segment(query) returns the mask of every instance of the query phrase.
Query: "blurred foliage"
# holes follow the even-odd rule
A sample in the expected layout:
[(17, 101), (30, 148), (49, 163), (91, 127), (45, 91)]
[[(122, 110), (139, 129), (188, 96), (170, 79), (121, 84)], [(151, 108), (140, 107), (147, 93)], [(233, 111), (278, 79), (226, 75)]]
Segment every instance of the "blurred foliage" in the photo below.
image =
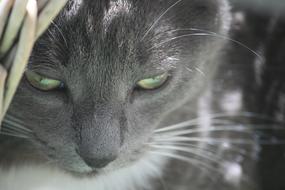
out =
[(244, 6), (246, 6), (249, 8), (253, 10), (260, 11), (268, 12), (285, 11), (285, 0), (229, 0), (236, 4)]

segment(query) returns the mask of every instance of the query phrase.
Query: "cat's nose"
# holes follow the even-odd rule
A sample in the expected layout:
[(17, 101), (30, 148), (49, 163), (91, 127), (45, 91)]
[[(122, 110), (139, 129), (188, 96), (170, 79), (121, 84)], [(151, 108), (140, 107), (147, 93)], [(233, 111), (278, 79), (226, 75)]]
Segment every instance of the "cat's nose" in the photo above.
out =
[(117, 122), (112, 119), (101, 121), (100, 124), (91, 127), (85, 126), (81, 131), (81, 141), (78, 145), (78, 153), (80, 157), (84, 160), (86, 164), (92, 168), (96, 169), (103, 168), (111, 162), (115, 160), (119, 154), (122, 143), (121, 132)]
[(89, 167), (98, 169), (103, 168), (116, 159), (116, 156), (114, 155), (112, 156), (111, 156), (104, 158), (92, 158), (81, 156), (82, 158)]
[(113, 139), (108, 142), (105, 142), (109, 140), (107, 139), (101, 139), (101, 141), (94, 140), (92, 139), (94, 141), (85, 141), (88, 139), (86, 138), (79, 147), (78, 153), (79, 155), (84, 161), (88, 166), (94, 169), (98, 169), (103, 168), (113, 161), (117, 158), (120, 146), (117, 142), (120, 140), (116, 140)]
[(106, 106), (99, 106), (101, 109), (98, 108), (94, 115), (86, 115), (85, 111), (84, 114), (78, 123), (81, 125), (80, 130), (80, 134), (78, 134), (77, 149), (78, 154), (87, 165), (94, 169), (98, 169), (102, 168), (106, 166), (111, 162), (115, 160), (119, 155), (122, 146), (124, 141), (124, 130), (123, 126), (125, 125), (121, 112), (115, 110), (105, 105)]

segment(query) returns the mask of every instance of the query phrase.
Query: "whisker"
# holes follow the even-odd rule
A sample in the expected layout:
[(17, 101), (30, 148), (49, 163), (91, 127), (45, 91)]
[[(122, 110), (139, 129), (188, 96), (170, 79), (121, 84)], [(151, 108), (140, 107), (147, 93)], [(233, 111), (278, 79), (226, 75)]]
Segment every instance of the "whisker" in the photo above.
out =
[[(218, 168), (212, 166), (206, 162), (197, 159), (186, 157), (187, 156), (178, 155), (171, 153), (163, 151), (149, 151), (153, 154), (156, 154), (162, 156), (168, 157), (174, 159), (185, 162), (186, 163), (190, 163), (192, 166), (197, 168), (201, 170), (202, 169), (206, 169), (208, 177), (212, 179), (213, 179), (211, 175), (210, 174), (211, 171), (217, 173), (215, 176), (217, 175), (224, 178), (225, 176), (225, 172), (223, 168), (220, 167), (225, 167), (219, 163), (218, 164)], [(243, 173), (241, 178), (240, 180), (248, 184), (248, 185), (252, 185), (248, 179), (251, 178)]]
[(19, 121), (21, 121), (18, 117), (8, 112), (5, 114), (5, 118), (6, 117)]
[(17, 123), (22, 122), (20, 120), (13, 116), (9, 114), (6, 114), (4, 118), (7, 118), (14, 121), (19, 122)]
[(2, 124), (2, 129), (1, 130), (5, 132), (9, 132), (17, 134), (20, 134), (27, 135), (27, 136), (31, 134), (31, 133), (25, 131), (19, 130), (15, 128), (11, 127), (8, 127), (8, 126), (4, 124), (3, 126)]
[(152, 50), (156, 48), (158, 48), (162, 46), (167, 43), (168, 43), (177, 39), (180, 39), (185, 37), (196, 36), (209, 36), (209, 34), (207, 33), (193, 33), (189, 34), (186, 34), (174, 37), (166, 40), (146, 50), (148, 50), (148, 51)]
[[(265, 116), (253, 113), (248, 112), (244, 112), (239, 114), (234, 115), (225, 113), (219, 113), (213, 114), (209, 116), (198, 117), (193, 119), (176, 124), (169, 126), (163, 127), (156, 130), (154, 131), (157, 132), (161, 132), (173, 130), (177, 130), (177, 129), (186, 127), (187, 126), (192, 127), (190, 126), (195, 125), (199, 124), (199, 120), (208, 119), (214, 119), (222, 124), (226, 121), (229, 122), (229, 120), (216, 120), (226, 117), (231, 117), (229, 118), (238, 117), (243, 117), (251, 119), (271, 119)], [(224, 123), (227, 124), (229, 123)]]
[(285, 145), (285, 140), (278, 140), (274, 139), (270, 140), (259, 140), (253, 139), (249, 140), (245, 139), (235, 139), (217, 138), (210, 138), (202, 137), (204, 138), (192, 137), (182, 137), (178, 136), (180, 137), (162, 138), (158, 138), (154, 137), (154, 141), (159, 142), (166, 142), (164, 141), (171, 142), (202, 142), (212, 144), (217, 144), (226, 143), (233, 144), (248, 145), (252, 145), (256, 143), (264, 145)]
[[(159, 131), (155, 131), (156, 135), (164, 136), (177, 136), (191, 134), (195, 133), (210, 132), (237, 132), (246, 133), (250, 132), (250, 128), (248, 128), (240, 126), (235, 127), (223, 126), (219, 126), (217, 127), (201, 128), (189, 129), (185, 129), (183, 130), (179, 129), (175, 131), (162, 131), (164, 132)], [(184, 127), (188, 127), (187, 125)], [(212, 126), (214, 126), (213, 124)]]
[(23, 122), (20, 120), (16, 118), (15, 117), (8, 114), (6, 114), (3, 121), (4, 122), (8, 124), (14, 126), (12, 127), (16, 127), (20, 129), (24, 130), (28, 132), (32, 132), (31, 130), (24, 126)]
[(16, 137), (20, 138), (29, 139), (29, 137), (22, 135), (15, 134), (7, 132), (0, 131), (0, 135), (9, 136)]
[[(156, 133), (160, 133), (172, 131), (181, 130), (189, 128), (193, 128), (194, 129), (199, 127), (200, 126), (200, 122), (198, 120), (194, 119), (192, 120), (191, 120), (175, 124), (170, 126), (159, 128), (154, 131)], [(213, 119), (211, 123), (213, 125), (233, 125), (232, 121), (226, 120)]]
[(14, 122), (7, 119), (4, 119), (3, 122), (3, 124), (6, 124), (6, 127), (9, 128), (13, 128), (23, 131), (31, 133), (32, 131), (29, 129), (19, 124)]
[(203, 76), (205, 77), (206, 75), (202, 70), (197, 67), (195, 67), (195, 70)]
[(226, 40), (230, 41), (248, 50), (255, 55), (258, 59), (263, 60), (262, 56), (258, 53), (243, 43), (237, 40), (231, 38), (227, 36), (210, 31), (202, 29), (192, 28), (187, 28), (183, 29), (177, 29), (169, 31), (167, 32), (185, 31), (189, 31), (202, 32), (200, 33), (187, 34), (175, 37), (171, 39), (165, 41), (149, 49), (150, 50), (157, 48), (165, 44), (166, 43), (171, 42), (171, 41), (185, 37), (194, 36), (210, 36), (215, 37)]
[(159, 150), (172, 150), (180, 152), (189, 153), (195, 155), (193, 156), (198, 156), (198, 159), (202, 158), (203, 159), (207, 159), (205, 160), (210, 161), (214, 164), (218, 164), (216, 165), (220, 166), (222, 162), (223, 163), (229, 161), (230, 163), (230, 160), (227, 160), (222, 157), (223, 154), (218, 156), (217, 156), (212, 152), (202, 151), (199, 149), (195, 149), (182, 147), (176, 146), (164, 146), (166, 145), (160, 146), (155, 146), (155, 145), (151, 147), (158, 149)]
[(55, 27), (58, 31), (62, 37), (64, 41), (66, 47), (68, 48), (68, 44), (66, 39), (62, 31), (57, 24), (54, 24), (56, 23), (52, 21), (51, 24), (55, 26)]
[(18, 123), (22, 123), (22, 121), (16, 117), (9, 114), (6, 114), (4, 118), (14, 121)]
[(157, 149), (164, 150), (168, 150), (181, 151), (181, 152), (193, 154), (194, 156), (198, 156), (198, 157), (206, 159), (214, 163), (219, 164), (221, 160), (224, 160), (220, 157), (218, 157), (210, 152), (204, 151), (205, 150), (200, 150), (195, 148), (185, 147), (166, 145), (153, 145), (150, 147)]
[[(179, 129), (187, 127), (187, 128), (194, 127), (200, 125), (199, 120), (203, 118), (201, 117), (202, 118), (197, 118), (186, 121), (176, 124), (169, 126), (156, 129), (154, 132), (157, 133), (165, 132), (170, 131), (179, 130)], [(214, 120), (213, 124), (221, 124), (221, 125), (225, 124), (229, 124), (229, 121), (215, 120)], [(204, 118), (215, 119), (213, 116), (213, 118), (209, 117), (202, 117)]]
[(201, 168), (197, 166), (200, 166), (206, 169), (208, 172), (213, 171), (220, 173), (222, 172), (216, 168), (215, 168), (211, 166), (205, 162), (201, 161), (197, 159), (191, 158), (185, 156), (177, 155), (168, 152), (160, 151), (150, 151), (150, 153), (159, 155), (182, 161), (192, 164), (193, 166), (199, 168), (197, 169), (201, 169)]
[(178, 4), (184, 0), (179, 0), (173, 4), (162, 13), (154, 22), (151, 26), (145, 33), (141, 39), (142, 42), (146, 37), (152, 30), (163, 17), (173, 8)]
[(177, 136), (193, 134), (197, 133), (208, 132), (231, 132), (249, 134), (253, 134), (253, 130), (285, 130), (285, 128), (283, 127), (277, 127), (272, 125), (268, 126), (262, 125), (252, 125), (244, 126), (240, 125), (232, 126), (220, 126), (214, 127), (214, 124), (213, 127), (205, 128), (189, 129), (184, 130), (157, 132), (155, 130), (156, 135), (165, 136)]
[(192, 144), (188, 143), (176, 142), (151, 142), (149, 143), (145, 143), (145, 144), (150, 146), (155, 145), (172, 145), (184, 147), (190, 147), (206, 151), (213, 153), (215, 152), (209, 149), (204, 148), (197, 145)]
[[(171, 145), (183, 147), (191, 147), (196, 149), (206, 151), (215, 154), (216, 152), (209, 148), (206, 148), (202, 146), (192, 144), (188, 142), (189, 143), (177, 142), (153, 142), (151, 143), (145, 143), (148, 145)], [(232, 145), (231, 144), (229, 148), (225, 149), (224, 150), (228, 152), (234, 152), (245, 157), (248, 157), (249, 153), (248, 151), (239, 147), (236, 147)], [(208, 143), (207, 147), (218, 148), (222, 147), (221, 146), (226, 148), (227, 147), (230, 145), (225, 144), (227, 143), (221, 144), (210, 144)]]
[(223, 151), (236, 153), (244, 157), (250, 158), (251, 159), (256, 159), (251, 157), (250, 154), (251, 152), (239, 146), (236, 146), (232, 144), (228, 144), (225, 142), (221, 144), (222, 143), (211, 144), (206, 142), (207, 146), (207, 147), (211, 148), (209, 147), (213, 148), (213, 150), (209, 149), (207, 149), (203, 147), (196, 145), (191, 144), (191, 142), (186, 143), (180, 142), (156, 142), (156, 144), (163, 144), (183, 146), (190, 146), (196, 148), (198, 148), (202, 150), (207, 150), (205, 151), (211, 152), (215, 154), (217, 152), (213, 151), (218, 148), (218, 149), (222, 148), (223, 150)]

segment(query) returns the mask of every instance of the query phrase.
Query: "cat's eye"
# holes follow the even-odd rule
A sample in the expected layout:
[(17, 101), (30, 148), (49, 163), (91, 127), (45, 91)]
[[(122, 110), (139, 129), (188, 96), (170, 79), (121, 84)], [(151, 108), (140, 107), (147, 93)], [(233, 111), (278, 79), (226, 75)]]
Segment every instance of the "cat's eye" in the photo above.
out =
[(164, 85), (167, 80), (169, 76), (169, 73), (167, 72), (165, 73), (164, 73), (160, 75), (154, 76), (154, 77), (141, 80), (137, 83), (137, 86), (142, 89), (147, 90), (153, 90), (159, 88), (163, 85)]
[(58, 89), (63, 88), (64, 84), (59, 80), (52, 79), (41, 75), (35, 72), (28, 70), (26, 70), (25, 73), (25, 75), (30, 84), (35, 88), (44, 91), (49, 91)]

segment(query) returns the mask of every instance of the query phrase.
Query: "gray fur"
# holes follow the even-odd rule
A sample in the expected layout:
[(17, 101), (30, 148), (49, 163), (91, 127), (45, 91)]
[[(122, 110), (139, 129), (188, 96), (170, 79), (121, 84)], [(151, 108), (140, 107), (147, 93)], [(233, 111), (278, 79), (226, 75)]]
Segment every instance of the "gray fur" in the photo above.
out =
[[(48, 160), (50, 166), (82, 178), (91, 177), (97, 180), (97, 175), (119, 171), (123, 168), (128, 168), (142, 159), (150, 150), (146, 145), (154, 136), (154, 129), (200, 116), (205, 107), (214, 104), (205, 93), (201, 101), (202, 92), (212, 91), (206, 86), (210, 84), (223, 55), (226, 40), (222, 38), (204, 35), (210, 31), (226, 38), (231, 25), (231, 13), (226, 0), (111, 0), (83, 0), (82, 3), (70, 1), (66, 8), (57, 18), (49, 29), (36, 44), (28, 68), (49, 77), (61, 80), (66, 84), (66, 89), (57, 91), (45, 92), (34, 89), (24, 77), (8, 114), (16, 118), (34, 134), (32, 141), (23, 143), (23, 150), (30, 150), (25, 153), (9, 151), (2, 145), (2, 151), (9, 152), (0, 162), (14, 166), (16, 164), (23, 165), (37, 163), (44, 166)], [(208, 183), (203, 185), (205, 177), (202, 171), (198, 176), (197, 168), (192, 165), (185, 166), (180, 161), (159, 169), (166, 171), (169, 189), (201, 189), (242, 187), (231, 181), (223, 180), (223, 185)], [(166, 85), (159, 89), (152, 91), (142, 91), (135, 88), (136, 81), (159, 74), (166, 71), (170, 71), (172, 75)], [(160, 189), (161, 185), (155, 177), (154, 182), (150, 185), (150, 189)], [(257, 152), (257, 147), (249, 146), (251, 152)], [(176, 179), (171, 176), (180, 172), (180, 177)], [(12, 144), (12, 138), (2, 140)], [(17, 159), (22, 155), (26, 155), (22, 160)], [(255, 167), (251, 164), (247, 169)], [(188, 171), (181, 175), (180, 171)], [(174, 39), (179, 36), (183, 37)]]

